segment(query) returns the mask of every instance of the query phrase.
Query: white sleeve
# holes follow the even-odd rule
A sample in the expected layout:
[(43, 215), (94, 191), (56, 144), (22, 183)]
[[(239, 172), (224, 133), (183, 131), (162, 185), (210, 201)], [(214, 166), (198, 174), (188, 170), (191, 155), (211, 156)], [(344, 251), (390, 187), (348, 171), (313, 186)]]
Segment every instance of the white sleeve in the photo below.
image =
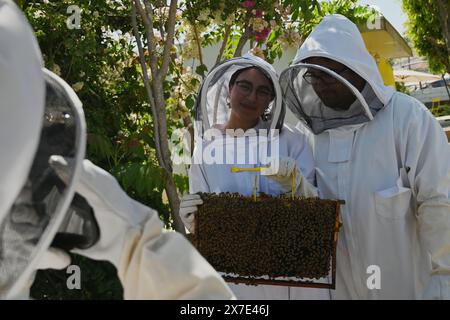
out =
[(155, 212), (145, 224), (142, 230), (136, 229), (129, 229), (118, 268), (118, 273), (123, 285), (125, 299), (233, 299), (234, 296), (222, 278), (181, 234), (163, 229), (163, 225)]
[[(231, 292), (221, 277), (191, 244), (188, 240), (178, 233), (166, 230), (156, 211), (131, 198), (126, 194), (112, 175), (84, 159), (80, 172), (79, 178), (74, 189), (87, 200), (92, 208), (100, 229), (100, 238), (95, 245), (87, 249), (78, 249), (72, 251), (97, 260), (107, 260), (115, 265), (124, 288), (124, 298), (129, 299), (225, 299), (233, 298)], [(62, 169), (54, 164), (54, 168), (57, 172)]]
[[(191, 194), (201, 192), (210, 193), (210, 190), (205, 171), (204, 164), (202, 163), (203, 159), (203, 155), (202, 152), (203, 148), (198, 148), (197, 145), (194, 149), (192, 157), (192, 163), (189, 169), (188, 175), (189, 177), (189, 193)], [(201, 141), (197, 143), (202, 143)]]
[(189, 170), (189, 191), (191, 194), (201, 192), (210, 193), (210, 189), (209, 186), (203, 166), (200, 164), (192, 164)]
[(450, 186), (450, 147), (441, 126), (425, 107), (411, 99), (414, 102), (408, 105), (408, 112), (400, 113), (399, 119), (393, 119), (399, 124), (396, 141), (408, 180), (417, 204), (417, 212), (420, 238), (423, 244), (430, 254), (432, 262), (432, 274), (450, 274), (450, 202), (449, 198)]
[(285, 125), (283, 128), (286, 132), (289, 155), (287, 155), (297, 161), (297, 166), (301, 171), (303, 175), (312, 185), (316, 185), (315, 173), (315, 169), (313, 155), (312, 142), (313, 144), (312, 134), (305, 130), (301, 130), (297, 128), (291, 129)]

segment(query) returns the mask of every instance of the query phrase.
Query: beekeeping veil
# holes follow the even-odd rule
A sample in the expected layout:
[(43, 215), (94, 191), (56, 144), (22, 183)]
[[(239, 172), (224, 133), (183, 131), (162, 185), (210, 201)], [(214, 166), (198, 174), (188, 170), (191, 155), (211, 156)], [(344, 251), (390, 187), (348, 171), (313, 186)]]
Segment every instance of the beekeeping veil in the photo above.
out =
[[(42, 254), (49, 246), (62, 223), (73, 197), (75, 178), (84, 157), (85, 139), (85, 129), (81, 103), (70, 86), (54, 74), (42, 68), (41, 55), (32, 31), (26, 20), (12, 1), (0, 0), (0, 193), (0, 297), (14, 297), (27, 282)], [(74, 158), (76, 164), (71, 167), (66, 183), (61, 180), (50, 166), (51, 157), (55, 155)]]
[[(385, 86), (374, 60), (366, 48), (358, 28), (346, 17), (337, 14), (326, 16), (312, 32), (299, 49), (290, 67), (283, 71), (280, 77), (280, 84), (285, 103), (297, 117), (302, 120), (316, 135), (326, 130), (344, 126), (351, 126), (365, 123), (373, 119), (377, 112), (388, 103), (394, 92), (392, 87)], [(347, 110), (335, 110), (328, 106), (315, 86), (307, 81), (308, 77), (311, 73), (320, 75), (320, 78), (325, 79), (329, 82), (337, 82), (343, 85), (345, 90), (354, 95), (355, 100)], [(339, 62), (356, 73), (367, 82), (364, 89), (360, 92), (342, 76), (331, 70), (320, 66), (302, 63), (306, 59), (311, 57), (323, 57)]]
[(275, 70), (270, 64), (258, 57), (248, 54), (241, 57), (235, 58), (228, 60), (213, 68), (204, 80), (199, 92), (196, 102), (196, 116), (197, 132), (203, 132), (218, 125), (223, 125), (228, 121), (230, 114), (230, 110), (227, 104), (229, 96), (229, 82), (231, 77), (237, 70), (254, 66), (259, 68), (272, 81), (275, 92), (275, 97), (269, 106), (267, 120), (261, 120), (258, 124), (258, 129), (281, 129), (284, 120), (285, 110), (283, 104), (277, 75)]

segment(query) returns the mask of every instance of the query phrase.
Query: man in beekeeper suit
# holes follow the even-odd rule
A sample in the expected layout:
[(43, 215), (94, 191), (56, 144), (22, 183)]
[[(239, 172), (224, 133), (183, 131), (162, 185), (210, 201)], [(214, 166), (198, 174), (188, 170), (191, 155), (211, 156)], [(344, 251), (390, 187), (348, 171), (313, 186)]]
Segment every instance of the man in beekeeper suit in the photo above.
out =
[(337, 252), (337, 275), (336, 290), (331, 291), (333, 299), (450, 299), (450, 149), (442, 129), (432, 115), (419, 101), (384, 85), (376, 64), (366, 48), (358, 28), (343, 15), (330, 15), (323, 19), (301, 46), (291, 66), (282, 73), (280, 81), (286, 104), (314, 134), (314, 159), (320, 197), (346, 200), (342, 210), (343, 226), (340, 231)]
[(234, 297), (223, 280), (181, 234), (164, 230), (157, 212), (128, 197), (110, 174), (84, 159), (85, 143), (85, 127), (81, 103), (71, 87), (60, 78), (43, 68), (40, 52), (32, 31), (25, 18), (13, 2), (9, 0), (0, 0), (0, 224), (0, 298), (27, 298), (36, 269), (65, 268), (70, 262), (70, 257), (60, 248), (69, 249), (93, 259), (109, 261), (115, 265), (124, 288), (124, 297), (131, 299), (228, 299)]

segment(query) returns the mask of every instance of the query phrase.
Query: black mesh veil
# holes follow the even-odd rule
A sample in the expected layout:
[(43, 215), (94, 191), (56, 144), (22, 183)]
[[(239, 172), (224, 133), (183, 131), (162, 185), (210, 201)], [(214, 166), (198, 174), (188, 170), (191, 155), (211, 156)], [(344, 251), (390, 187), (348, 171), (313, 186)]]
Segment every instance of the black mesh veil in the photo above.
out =
[[(373, 92), (368, 84), (367, 84), (362, 93), (341, 76), (330, 70), (322, 66), (300, 63), (291, 66), (287, 69), (283, 71), (280, 77), (280, 84), (284, 100), (284, 104), (295, 114), (298, 119), (302, 121), (311, 129), (313, 133), (318, 134), (328, 129), (332, 129), (346, 125), (353, 125), (363, 123), (373, 119), (373, 117), (382, 105), (372, 105), (370, 109), (364, 97), (368, 91)], [(341, 101), (343, 95), (347, 97), (346, 102), (351, 101), (350, 106)]]
[[(84, 118), (82, 113), (81, 104), (73, 90), (62, 80), (51, 72), (44, 70), (44, 76), (46, 84), (46, 100), (44, 113), (41, 119), (35, 121), (42, 121), (42, 126), (38, 148), (34, 156), (33, 164), (25, 184), (19, 194), (9, 212), (0, 223), (0, 297), (14, 296), (15, 292), (20, 289), (29, 278), (40, 255), (50, 244), (63, 220), (74, 194), (73, 185), (82, 160), (84, 156), (85, 142), (84, 136), (85, 132)], [(59, 156), (75, 159), (76, 164), (70, 167), (67, 181), (62, 181), (49, 164), (52, 156)]]

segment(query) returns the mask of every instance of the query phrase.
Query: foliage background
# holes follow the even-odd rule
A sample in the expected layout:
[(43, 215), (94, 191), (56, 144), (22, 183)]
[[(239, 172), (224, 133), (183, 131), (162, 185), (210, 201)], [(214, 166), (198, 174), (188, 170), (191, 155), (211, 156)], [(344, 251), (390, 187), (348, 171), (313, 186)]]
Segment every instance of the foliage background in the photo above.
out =
[(427, 58), (430, 69), (433, 73), (438, 73), (442, 74), (446, 72), (450, 74), (450, 1), (446, 0), (403, 0), (402, 5), (404, 12), (408, 15), (407, 28), (407, 34), (412, 41), (419, 54)]
[[(59, 75), (74, 88), (83, 103), (88, 129), (87, 158), (113, 174), (128, 194), (135, 199), (157, 210), (168, 228), (173, 228), (162, 174), (156, 158), (153, 130), (154, 125), (146, 95), (131, 25), (131, 2), (127, 0), (18, 0), (37, 36), (47, 68)], [(280, 57), (287, 48), (299, 46), (324, 15), (332, 13), (344, 14), (357, 23), (362, 23), (374, 13), (367, 8), (357, 5), (357, 0), (336, 0), (320, 3), (314, 0), (252, 1), (229, 0), (225, 1), (192, 0), (179, 2), (175, 33), (175, 45), (172, 50), (168, 76), (163, 81), (169, 137), (177, 130), (189, 126), (197, 90), (208, 69), (203, 62), (202, 52), (206, 46), (217, 45), (217, 61), (240, 55), (244, 44), (250, 44), (251, 51), (271, 62)], [(107, 262), (100, 262), (73, 255), (73, 263), (80, 266), (82, 273), (82, 290), (68, 290), (66, 286), (67, 275), (64, 271), (39, 271), (32, 289), (32, 297), (39, 299), (121, 299), (122, 289), (113, 266)], [(167, 26), (167, 12), (164, 1), (151, 1), (155, 16), (155, 41), (158, 49), (164, 45), (164, 31)], [(81, 8), (81, 29), (69, 29), (66, 25), (68, 6), (74, 4)], [(187, 177), (175, 175), (174, 180), (180, 194), (188, 190)], [(194, 71), (184, 65), (189, 58), (199, 62)], [(139, 32), (145, 34), (144, 25), (139, 21)], [(145, 46), (148, 40), (143, 36), (142, 40)]]

